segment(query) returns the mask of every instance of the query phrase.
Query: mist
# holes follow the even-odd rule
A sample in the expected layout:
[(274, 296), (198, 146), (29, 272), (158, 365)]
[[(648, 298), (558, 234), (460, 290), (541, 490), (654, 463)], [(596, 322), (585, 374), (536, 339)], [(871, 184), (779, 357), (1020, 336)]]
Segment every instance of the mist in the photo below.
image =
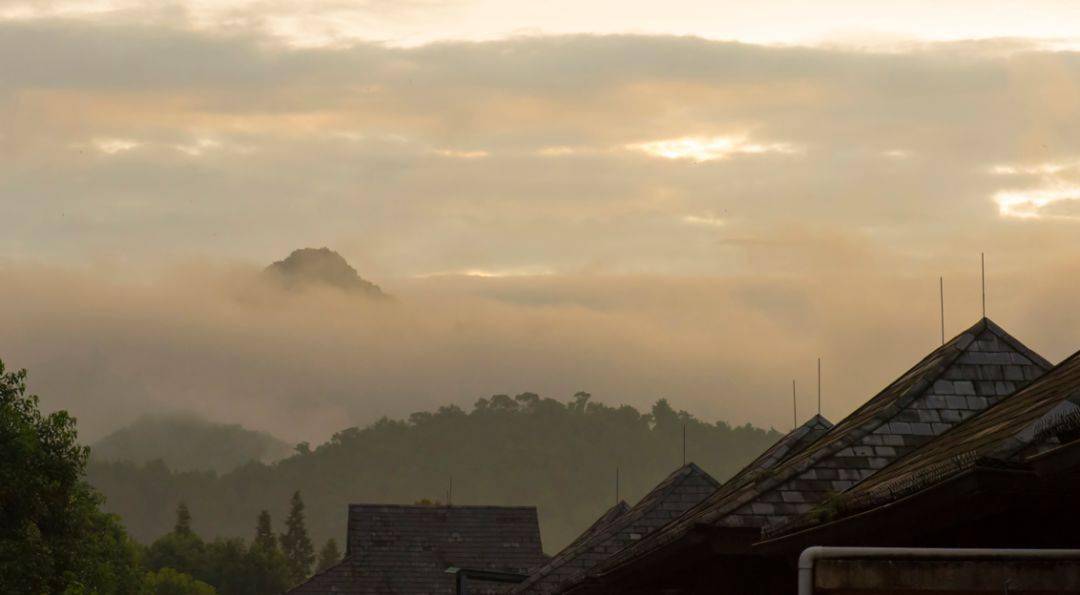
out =
[[(519, 277), (451, 276), (377, 279), (394, 300), (372, 300), (328, 287), (291, 291), (266, 281), (255, 263), (212, 264), (204, 261), (169, 266), (150, 274), (117, 266), (70, 268), (10, 264), (0, 269), (0, 343), (6, 364), (31, 370), (31, 386), (47, 409), (68, 409), (79, 419), (80, 437), (88, 442), (147, 413), (187, 412), (272, 433), (288, 441), (321, 441), (343, 428), (450, 404), (465, 406), (492, 394), (530, 391), (566, 401), (580, 389), (605, 402), (646, 407), (662, 397), (704, 419), (787, 429), (791, 425), (790, 381), (798, 381), (800, 417), (813, 413), (816, 357), (824, 360), (824, 414), (839, 419), (940, 342), (937, 278), (928, 271), (901, 275), (865, 266), (806, 275), (771, 274), (713, 277), (584, 274)], [(1078, 298), (1076, 261), (1058, 261), (1033, 269), (998, 272), (991, 279), (990, 316), (1027, 344), (1055, 362), (1071, 351), (1080, 321), (1068, 306)], [(980, 314), (977, 266), (946, 274), (946, 329), (950, 336), (976, 321)]]

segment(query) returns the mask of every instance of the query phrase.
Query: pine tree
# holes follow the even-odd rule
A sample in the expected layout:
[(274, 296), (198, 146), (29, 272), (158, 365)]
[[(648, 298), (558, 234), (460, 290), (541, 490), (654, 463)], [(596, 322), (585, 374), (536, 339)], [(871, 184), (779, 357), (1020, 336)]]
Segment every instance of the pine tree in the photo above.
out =
[(176, 516), (176, 523), (173, 532), (179, 535), (191, 535), (191, 514), (185, 502), (181, 501), (177, 507)]
[(286, 521), (287, 530), (280, 538), (281, 547), (289, 566), (290, 578), (293, 584), (298, 584), (304, 581), (311, 573), (311, 567), (315, 560), (314, 550), (305, 526), (304, 505), (299, 490), (292, 495), (290, 512)]
[(268, 511), (264, 509), (260, 513), (258, 517), (255, 537), (251, 545), (251, 549), (266, 552), (272, 552), (276, 550), (278, 546), (277, 541), (272, 529), (272, 523), (270, 515)]
[(186, 503), (182, 502), (176, 508), (176, 522), (171, 533), (161, 536), (146, 549), (142, 562), (151, 572), (167, 568), (186, 574), (196, 575), (204, 566), (205, 543), (191, 528), (192, 518)]
[(320, 551), (316, 572), (323, 572), (340, 561), (341, 555), (335, 540), (331, 537)]
[(278, 546), (277, 539), (272, 529), (271, 518), (268, 511), (262, 510), (258, 517), (255, 537), (251, 544), (246, 557), (248, 568), (251, 574), (250, 578), (246, 581), (251, 593), (256, 593), (260, 595), (273, 595), (284, 593), (289, 587), (289, 574), (288, 563)]

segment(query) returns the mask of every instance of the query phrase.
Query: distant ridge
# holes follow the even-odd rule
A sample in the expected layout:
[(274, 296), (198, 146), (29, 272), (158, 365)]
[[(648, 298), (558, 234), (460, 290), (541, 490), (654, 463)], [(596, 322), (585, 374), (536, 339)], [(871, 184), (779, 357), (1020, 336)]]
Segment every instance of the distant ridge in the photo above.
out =
[(267, 433), (250, 430), (234, 424), (213, 423), (190, 412), (143, 416), (129, 425), (115, 431), (92, 445), (92, 457), (98, 461), (128, 461), (140, 464), (160, 459), (170, 468), (179, 471), (213, 470), (223, 474), (252, 460), (267, 463), (279, 460), (293, 454), (293, 449), (286, 443)]
[(375, 284), (363, 279), (353, 267), (339, 254), (328, 248), (304, 248), (295, 250), (286, 259), (272, 263), (264, 272), (268, 277), (290, 289), (298, 289), (315, 285), (329, 286), (351, 292), (356, 292), (374, 298), (385, 298), (390, 297)]

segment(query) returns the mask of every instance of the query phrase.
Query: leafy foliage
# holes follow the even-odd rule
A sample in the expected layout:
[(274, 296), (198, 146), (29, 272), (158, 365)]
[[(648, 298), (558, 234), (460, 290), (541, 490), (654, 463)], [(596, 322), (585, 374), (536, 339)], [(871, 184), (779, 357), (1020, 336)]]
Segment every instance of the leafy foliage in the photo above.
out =
[[(173, 530), (155, 541), (142, 555), (115, 516), (100, 511), (102, 499), (83, 479), (89, 450), (78, 444), (74, 418), (62, 411), (45, 416), (39, 412), (38, 397), (26, 394), (25, 371), (7, 373), (0, 361), (0, 585), (5, 593), (55, 593), (67, 595), (115, 594), (124, 595), (271, 595), (283, 593), (290, 585), (290, 565), (278, 545), (267, 510), (260, 513), (251, 547), (238, 539), (220, 539), (208, 544), (192, 529), (192, 514), (184, 500), (177, 505)], [(314, 557), (304, 527), (303, 504), (298, 493), (292, 499), (293, 512), (286, 535), (300, 561), (304, 579)]]
[(115, 517), (100, 511), (101, 498), (83, 479), (89, 451), (78, 443), (75, 420), (65, 410), (42, 416), (38, 397), (26, 393), (26, 370), (8, 374), (0, 361), (0, 583), (7, 592), (30, 593), (136, 593), (140, 587), (141, 579), (136, 560), (136, 549)]
[(286, 560), (273, 533), (270, 515), (263, 510), (257, 520), (255, 537), (248, 548), (242, 539), (219, 539), (207, 544), (197, 533), (190, 529), (190, 514), (185, 506), (178, 507), (176, 528), (150, 545), (145, 556), (145, 564), (150, 571), (159, 573), (170, 570), (184, 574), (213, 587), (222, 595), (271, 595), (284, 592), (291, 585)]
[(202, 571), (206, 562), (206, 546), (202, 539), (190, 529), (191, 515), (185, 503), (181, 502), (177, 507), (175, 528), (172, 532), (163, 536), (150, 545), (145, 554), (145, 563), (148, 568), (155, 570), (170, 568), (191, 575), (202, 576)]
[(143, 595), (216, 595), (217, 591), (213, 587), (186, 574), (177, 571), (171, 568), (164, 568), (155, 572), (148, 572), (145, 576), (143, 584)]
[(171, 471), (165, 464), (90, 463), (90, 481), (108, 497), (108, 507), (121, 515), (135, 537), (148, 542), (172, 529), (172, 509), (183, 499), (195, 509), (194, 529), (213, 536), (234, 537), (246, 535), (250, 527), (245, 520), (262, 508), (284, 519), (291, 494), (303, 488), (305, 498), (305, 520), (310, 536), (319, 541), (344, 536), (344, 515), (349, 502), (410, 502), (445, 499), (450, 476), (454, 484), (453, 502), (538, 506), (546, 550), (561, 548), (613, 502), (615, 467), (620, 466), (622, 497), (633, 501), (682, 463), (682, 427), (686, 425), (688, 461), (694, 461), (718, 479), (726, 478), (780, 437), (775, 431), (703, 421), (660, 400), (645, 414), (630, 406), (612, 407), (595, 401), (583, 391), (567, 403), (529, 393), (482, 398), (468, 412), (454, 405), (412, 415), (406, 420), (382, 419), (368, 426), (345, 429), (324, 444), (299, 450), (289, 458), (270, 465), (250, 463), (222, 475), (207, 471)]

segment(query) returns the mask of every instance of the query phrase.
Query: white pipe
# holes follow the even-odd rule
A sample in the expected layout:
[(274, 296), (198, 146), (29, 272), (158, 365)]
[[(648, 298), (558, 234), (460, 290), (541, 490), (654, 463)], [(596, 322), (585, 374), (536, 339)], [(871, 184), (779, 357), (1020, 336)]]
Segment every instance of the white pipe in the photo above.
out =
[(802, 552), (798, 561), (798, 595), (812, 595), (814, 591), (814, 568), (817, 561), (824, 559), (854, 559), (877, 558), (902, 559), (1040, 559), (1046, 560), (1061, 559), (1070, 559), (1080, 561), (1080, 549), (1005, 549), (961, 548), (904, 548), (882, 547), (838, 547), (812, 546)]

